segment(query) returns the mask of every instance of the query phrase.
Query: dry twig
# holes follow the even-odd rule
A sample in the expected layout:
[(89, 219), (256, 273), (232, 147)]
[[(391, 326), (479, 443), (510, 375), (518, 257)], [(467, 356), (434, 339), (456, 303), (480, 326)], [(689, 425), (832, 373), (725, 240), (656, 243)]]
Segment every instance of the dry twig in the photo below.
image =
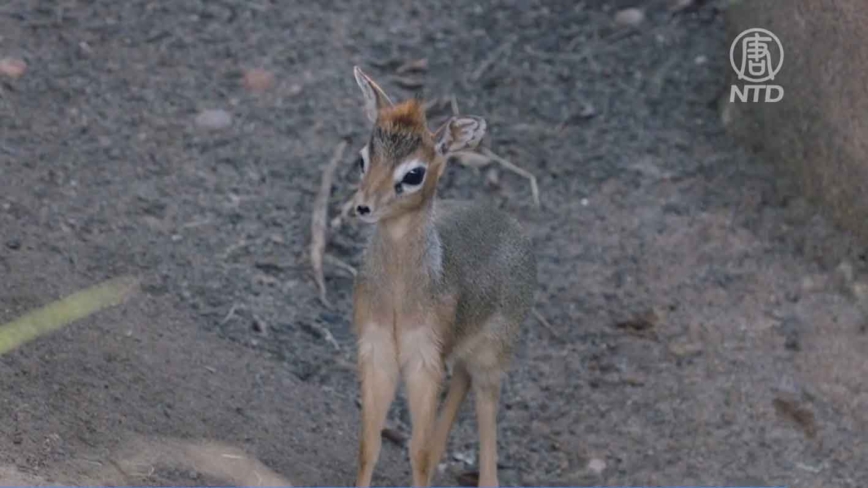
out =
[(498, 163), (508, 170), (529, 180), (531, 186), (532, 196), (536, 207), (540, 207), (540, 202), (538, 186), (536, 178), (533, 174), (498, 155), (486, 148), (482, 148), (482, 153), (486, 156)]
[(326, 166), (322, 174), (321, 185), (313, 206), (313, 212), (311, 222), (311, 234), (310, 257), (316, 283), (318, 287), (320, 300), (325, 306), (330, 308), (331, 304), (326, 297), (326, 289), (322, 265), (326, 244), (328, 205), (333, 177), (338, 165), (342, 159), (347, 145), (347, 141), (341, 141), (336, 147), (332, 158)]
[(407, 61), (396, 69), (396, 74), (403, 75), (407, 73), (416, 72), (423, 72), (427, 71), (428, 67), (428, 62), (427, 58), (422, 58), (420, 59)]
[(443, 103), (443, 98), (433, 98), (427, 101), (426, 101), (423, 108), (426, 114), (432, 110), (440, 107)]
[(472, 168), (477, 169), (481, 168), (491, 163), (491, 159), (476, 152), (466, 151), (460, 151), (453, 154), (453, 157), (455, 157), (461, 165)]
[(346, 271), (354, 277), (358, 274), (356, 268), (342, 260), (330, 254), (325, 254), (324, 256), (325, 260), (329, 261), (333, 265), (337, 267)]
[(543, 315), (539, 311), (539, 310), (534, 307), (532, 310), (532, 313), (537, 320), (555, 337), (560, 337), (560, 334), (557, 333), (553, 327)]
[(425, 83), (423, 79), (406, 76), (395, 76), (391, 78), (395, 83), (403, 88), (411, 90), (422, 88)]
[(497, 61), (511, 48), (516, 39), (512, 37), (490, 53), (488, 57), (482, 62), (472, 74), (470, 80), (474, 82), (479, 80), (480, 77)]

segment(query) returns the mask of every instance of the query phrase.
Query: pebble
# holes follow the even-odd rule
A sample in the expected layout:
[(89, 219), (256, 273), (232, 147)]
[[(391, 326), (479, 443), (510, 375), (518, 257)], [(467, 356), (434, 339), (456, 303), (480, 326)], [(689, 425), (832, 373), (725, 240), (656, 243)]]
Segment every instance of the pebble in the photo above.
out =
[(645, 14), (641, 9), (635, 8), (629, 8), (618, 11), (615, 15), (614, 19), (617, 24), (629, 26), (637, 26), (645, 20)]
[(19, 58), (5, 57), (7, 58), (0, 59), (0, 75), (14, 79), (20, 78), (27, 71), (27, 65), (25, 61)]
[(275, 82), (275, 77), (273, 73), (264, 69), (256, 68), (247, 71), (244, 76), (244, 84), (247, 89), (254, 92), (261, 92), (266, 91), (272, 88)]
[(607, 466), (606, 462), (603, 459), (595, 458), (590, 460), (587, 466), (588, 470), (597, 475), (600, 475), (605, 470)]
[(851, 284), (854, 280), (855, 273), (852, 264), (847, 261), (842, 261), (836, 269), (837, 276), (841, 280), (843, 285), (847, 285)]
[(701, 354), (703, 349), (700, 343), (677, 343), (669, 345), (669, 351), (678, 358), (685, 358), (695, 356)]
[(669, 10), (672, 12), (678, 12), (690, 7), (694, 4), (694, 0), (670, 0)]
[(211, 109), (200, 112), (195, 119), (196, 124), (201, 127), (207, 129), (216, 130), (228, 128), (232, 123), (232, 117), (227, 111), (220, 109)]
[(303, 90), (302, 85), (298, 84), (294, 84), (289, 87), (288, 92), (289, 96), (295, 96), (299, 95), (302, 91)]
[(868, 283), (860, 282), (855, 282), (852, 287), (852, 293), (857, 302), (858, 305), (864, 309), (868, 309)]
[(500, 182), (500, 178), (498, 170), (494, 168), (490, 168), (486, 173), (485, 181), (488, 186), (494, 188), (498, 187)]

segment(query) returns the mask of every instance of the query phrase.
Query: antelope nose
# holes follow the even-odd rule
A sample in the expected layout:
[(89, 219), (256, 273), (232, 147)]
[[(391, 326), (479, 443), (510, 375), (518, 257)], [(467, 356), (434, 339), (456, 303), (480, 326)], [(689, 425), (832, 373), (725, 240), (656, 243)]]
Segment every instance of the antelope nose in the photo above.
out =
[(358, 205), (356, 208), (357, 213), (360, 215), (366, 215), (370, 213), (370, 209), (368, 206), (364, 205)]

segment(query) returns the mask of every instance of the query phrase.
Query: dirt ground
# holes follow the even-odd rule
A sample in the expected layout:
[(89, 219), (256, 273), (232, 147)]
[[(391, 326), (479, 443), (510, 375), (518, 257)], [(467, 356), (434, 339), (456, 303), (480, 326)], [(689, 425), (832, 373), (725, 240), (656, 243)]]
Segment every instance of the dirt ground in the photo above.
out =
[[(541, 273), (537, 307), (552, 328), (529, 317), (513, 369), (505, 383), (498, 425), (503, 485), (786, 485), (790, 487), (861, 487), (868, 478), (868, 337), (861, 295), (867, 251), (808, 206), (770, 167), (735, 146), (725, 134), (715, 104), (729, 66), (719, 2), (702, 1), (674, 14), (665, 2), (592, 1), (363, 2), (7, 0), (0, 5), (0, 56), (21, 56), (29, 65), (23, 77), (0, 82), (0, 323), (101, 280), (132, 273), (144, 283), (132, 300), (0, 356), (0, 480), (5, 484), (255, 484), (160, 447), (174, 443), (221, 443), (222, 468), (242, 452), (297, 485), (352, 485), (359, 421), (350, 316), (352, 277), (327, 261), (326, 280), (333, 310), (320, 305), (307, 258), (311, 209), (323, 167), (342, 138), (350, 145), (333, 190), (333, 216), (358, 180), (352, 161), (368, 130), (351, 67), (359, 63), (397, 99), (413, 95), (412, 82), (395, 78), (397, 66), (426, 57), (428, 73), (401, 76), (422, 80), (426, 97), (455, 97), (462, 112), (485, 116), (490, 126), (489, 148), (538, 175), (542, 206), (535, 209), (527, 181), (494, 165), (481, 171), (452, 164), (440, 185), (442, 197), (493, 200), (520, 219), (535, 239)], [(476, 440), (472, 403), (465, 403), (436, 483), (455, 485), (458, 473), (474, 469)], [(406, 448), (385, 441), (374, 483), (405, 486), (410, 480)], [(329, 255), (357, 265), (366, 227), (351, 220), (329, 235)], [(258, 94), (244, 87), (242, 73), (255, 67), (274, 73), (275, 86)], [(202, 110), (225, 110), (232, 125), (211, 131), (196, 124)], [(633, 28), (612, 21), (619, 8), (645, 7), (645, 21)], [(389, 426), (407, 435), (409, 416), (401, 397), (390, 412)], [(445, 103), (431, 118), (434, 124), (450, 113)]]

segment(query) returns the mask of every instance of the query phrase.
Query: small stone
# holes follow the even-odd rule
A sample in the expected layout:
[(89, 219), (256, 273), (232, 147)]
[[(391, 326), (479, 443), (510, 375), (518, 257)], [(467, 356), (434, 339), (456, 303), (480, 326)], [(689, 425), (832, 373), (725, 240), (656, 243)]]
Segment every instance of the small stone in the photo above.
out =
[(868, 283), (860, 282), (853, 283), (852, 287), (852, 291), (854, 296), (859, 303), (862, 304), (868, 305)]
[(302, 91), (302, 86), (299, 84), (294, 84), (289, 87), (288, 92), (289, 96), (295, 96), (299, 95)]
[(670, 0), (669, 7), (670, 12), (678, 12), (686, 9), (690, 7), (694, 4), (694, 0)]
[(197, 125), (203, 128), (211, 130), (218, 130), (228, 128), (232, 123), (232, 117), (227, 111), (220, 109), (211, 109), (203, 111), (198, 114), (195, 120)]
[(839, 280), (843, 283), (841, 284), (849, 286), (853, 282), (854, 278), (854, 270), (852, 264), (847, 261), (842, 261), (836, 269), (836, 273)]
[(6, 247), (11, 250), (19, 250), (21, 247), (21, 241), (18, 239), (11, 239), (6, 242)]
[(589, 103), (585, 103), (579, 113), (579, 117), (583, 119), (588, 119), (593, 117), (598, 114), (595, 106)]
[(256, 68), (247, 71), (244, 76), (244, 84), (247, 89), (254, 92), (261, 92), (269, 90), (274, 86), (275, 80), (274, 74), (264, 69)]
[(707, 63), (708, 59), (705, 55), (699, 55), (694, 59), (694, 63), (697, 65), (703, 65)]
[(461, 473), (457, 475), (456, 479), (459, 485), (465, 487), (473, 487), (478, 486), (479, 474), (477, 471), (467, 471)]
[(498, 170), (494, 168), (490, 168), (486, 173), (485, 181), (487, 185), (494, 188), (499, 187), (500, 180), (500, 176)]
[(645, 379), (641, 376), (635, 373), (627, 373), (621, 376), (622, 382), (629, 386), (639, 387), (645, 385)]
[(587, 206), (589, 205), (589, 201), (587, 198), (583, 198), (580, 200), (580, 204), (583, 206)]
[(669, 352), (679, 359), (700, 355), (703, 349), (700, 343), (677, 343), (669, 345)]
[(606, 462), (603, 459), (595, 458), (589, 461), (587, 466), (588, 470), (596, 475), (600, 475), (605, 470), (607, 466)]
[(24, 75), (27, 69), (27, 63), (23, 60), (19, 58), (7, 57), (0, 60), (0, 75), (10, 78), (15, 79), (19, 78)]
[(262, 334), (266, 333), (267, 326), (262, 320), (255, 316), (251, 323), (251, 327), (252, 331), (258, 333)]
[(816, 291), (819, 289), (818, 283), (813, 277), (809, 276), (803, 276), (800, 282), (800, 288), (803, 293), (808, 293)]
[(645, 20), (645, 14), (641, 9), (635, 8), (629, 8), (618, 11), (615, 15), (614, 19), (617, 24), (636, 27)]
[(474, 451), (464, 451), (462, 452), (460, 451), (453, 453), (452, 458), (457, 461), (462, 462), (467, 465), (470, 466), (474, 465), (476, 460)]

